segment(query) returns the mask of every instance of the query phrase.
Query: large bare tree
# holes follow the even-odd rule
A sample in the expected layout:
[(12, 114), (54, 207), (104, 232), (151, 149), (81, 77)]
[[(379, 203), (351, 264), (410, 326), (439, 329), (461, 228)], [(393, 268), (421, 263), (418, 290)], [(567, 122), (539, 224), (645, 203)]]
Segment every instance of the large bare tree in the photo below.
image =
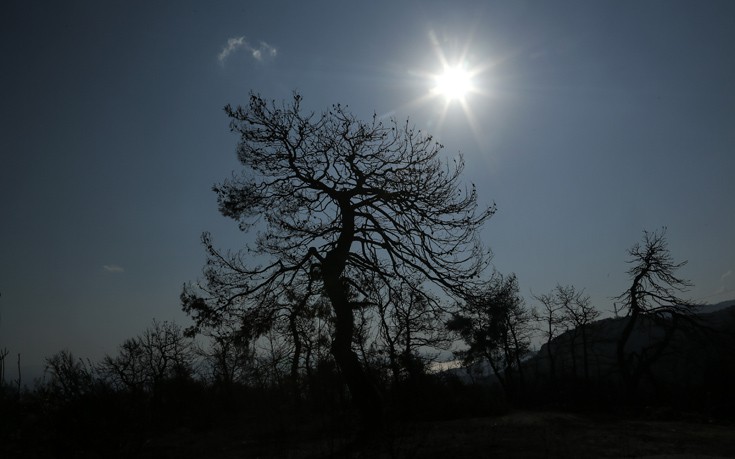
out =
[(183, 307), (199, 325), (208, 326), (231, 312), (259, 317), (274, 313), (268, 309), (285, 302), (289, 286), (307, 277), (316, 280), (331, 304), (334, 315), (334, 331), (331, 350), (355, 402), (367, 421), (380, 421), (381, 399), (353, 350), (354, 308), (370, 302), (362, 288), (364, 274), (404, 283), (418, 276), (454, 295), (463, 296), (474, 289), (491, 256), (478, 240), (478, 229), (494, 212), (494, 207), (478, 208), (476, 189), (459, 183), (464, 164), (461, 157), (441, 159), (442, 144), (408, 124), (374, 117), (369, 121), (361, 121), (340, 104), (323, 113), (306, 112), (302, 107), (302, 97), (296, 93), (290, 103), (277, 104), (252, 94), (247, 107), (225, 107), (233, 131), (241, 136), (237, 153), (244, 170), (215, 187), (221, 213), (238, 221), (243, 232), (258, 228), (256, 242), (237, 252), (223, 252), (214, 247), (208, 234), (203, 238), (208, 255), (204, 282), (186, 287), (182, 295)]
[[(620, 371), (628, 396), (633, 397), (642, 378), (649, 373), (651, 366), (660, 359), (676, 332), (684, 325), (697, 325), (696, 313), (698, 305), (679, 296), (691, 286), (690, 282), (676, 275), (677, 270), (688, 262), (675, 262), (669, 250), (665, 227), (655, 232), (644, 231), (643, 241), (632, 246), (628, 252), (630, 257), (628, 261), (631, 266), (628, 272), (632, 280), (631, 286), (617, 298), (622, 304), (622, 309), (627, 312), (627, 320), (617, 344), (617, 358)], [(661, 327), (664, 331), (663, 336), (638, 350), (630, 350), (627, 346), (635, 328), (644, 319)]]

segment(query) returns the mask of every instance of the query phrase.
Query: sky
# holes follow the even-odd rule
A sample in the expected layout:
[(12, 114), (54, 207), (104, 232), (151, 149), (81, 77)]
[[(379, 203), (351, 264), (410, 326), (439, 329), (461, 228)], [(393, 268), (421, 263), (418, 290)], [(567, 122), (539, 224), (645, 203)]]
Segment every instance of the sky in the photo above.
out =
[[(610, 314), (614, 298), (628, 287), (626, 252), (647, 231), (665, 226), (673, 258), (689, 262), (679, 273), (694, 284), (687, 297), (712, 304), (735, 296), (735, 1), (650, 1), (217, 1), (8, 1), (0, 17), (0, 92), (0, 348), (11, 352), (5, 367), (13, 367), (20, 352), (25, 384), (43, 372), (43, 359), (64, 348), (94, 362), (149, 326), (153, 318), (190, 325), (178, 302), (183, 283), (198, 279), (206, 257), (198, 238), (209, 230), (219, 248), (238, 249), (250, 238), (218, 213), (212, 186), (237, 171), (236, 135), (230, 132), (223, 106), (247, 103), (251, 90), (278, 102), (300, 92), (306, 108), (319, 112), (338, 102), (360, 116), (405, 119), (443, 142), (448, 157), (461, 153), (466, 161), (465, 181), (476, 184), (481, 202), (499, 209), (482, 230), (482, 241), (494, 251), (493, 266), (503, 273), (515, 272), (530, 307), (533, 294), (547, 293), (558, 283), (584, 288), (600, 311)], [(472, 76), (472, 88), (461, 100), (450, 101), (433, 91), (444, 64), (463, 66)]]

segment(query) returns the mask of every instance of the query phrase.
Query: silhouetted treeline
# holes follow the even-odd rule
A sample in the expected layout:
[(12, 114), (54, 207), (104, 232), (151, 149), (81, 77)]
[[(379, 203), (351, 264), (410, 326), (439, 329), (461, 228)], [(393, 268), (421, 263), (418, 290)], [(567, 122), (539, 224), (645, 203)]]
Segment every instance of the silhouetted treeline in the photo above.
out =
[[(183, 329), (174, 323), (154, 321), (144, 332), (123, 342), (116, 353), (95, 362), (76, 357), (69, 350), (62, 350), (46, 359), (46, 373), (32, 388), (20, 392), (8, 383), (1, 386), (2, 432), (4, 457), (96, 457), (113, 454), (122, 457), (144, 454), (150, 439), (184, 431), (197, 435), (243, 423), (280, 428), (302, 415), (322, 431), (348, 430), (356, 418), (349, 393), (335, 363), (328, 352), (330, 327), (313, 317), (314, 323), (299, 322), (299, 330), (318, 330), (324, 326), (323, 335), (304, 337), (301, 350), (297, 353), (286, 329), (282, 335), (274, 331), (254, 341), (246, 339), (241, 330), (231, 333), (221, 330), (204, 339), (186, 336)], [(355, 344), (391, 410), (385, 415), (392, 419), (433, 419), (500, 412), (506, 409), (505, 403), (486, 388), (463, 386), (456, 377), (429, 372), (430, 359), (420, 353), (419, 346), (426, 338), (416, 337), (416, 350), (399, 337), (404, 331), (395, 330), (405, 318), (395, 317), (370, 333), (366, 324)], [(392, 335), (388, 346), (377, 345), (376, 340)], [(396, 346), (391, 358), (385, 347)]]
[[(276, 334), (252, 343), (233, 333), (226, 339), (216, 334), (206, 341), (189, 338), (177, 324), (156, 321), (143, 333), (122, 343), (116, 353), (96, 362), (80, 359), (65, 349), (48, 358), (46, 376), (32, 388), (18, 393), (16, 386), (4, 383), (0, 392), (3, 444), (8, 457), (97, 457), (101, 455), (133, 456), (145, 453), (149, 439), (182, 432), (197, 436), (231, 425), (254, 423), (276, 429), (307, 419), (324, 432), (349, 432), (357, 418), (336, 365), (325, 348), (329, 343), (316, 340), (303, 347), (295, 376), (293, 372), (294, 345)], [(640, 382), (635, 398), (630, 399), (617, 364), (616, 347), (629, 316), (586, 323), (586, 340), (579, 339), (580, 329), (572, 325), (544, 344), (531, 358), (526, 352), (520, 361), (509, 347), (516, 346), (519, 331), (509, 332), (508, 328), (524, 326), (526, 340), (532, 323), (502, 314), (503, 308), (490, 308), (505, 319), (493, 319), (495, 328), (484, 338), (487, 349), (476, 351), (480, 357), (491, 355), (494, 363), (487, 361), (491, 372), (480, 379), (475, 371), (484, 359), (475, 359), (475, 366), (440, 372), (432, 370), (432, 361), (418, 351), (395, 358), (390, 355), (391, 344), (375, 340), (386, 332), (382, 330), (373, 337), (365, 331), (363, 343), (354, 343), (385, 399), (388, 423), (500, 414), (514, 406), (552, 408), (614, 410), (623, 405), (657, 413), (683, 413), (709, 419), (730, 418), (735, 409), (731, 388), (735, 382), (735, 306), (699, 316), (697, 328), (678, 330), (661, 357)], [(644, 353), (666, 337), (669, 324), (644, 316), (629, 337), (629, 353)], [(486, 293), (485, 300), (508, 301), (521, 309), (513, 277), (499, 277), (497, 285)], [(570, 295), (583, 303), (585, 297)]]

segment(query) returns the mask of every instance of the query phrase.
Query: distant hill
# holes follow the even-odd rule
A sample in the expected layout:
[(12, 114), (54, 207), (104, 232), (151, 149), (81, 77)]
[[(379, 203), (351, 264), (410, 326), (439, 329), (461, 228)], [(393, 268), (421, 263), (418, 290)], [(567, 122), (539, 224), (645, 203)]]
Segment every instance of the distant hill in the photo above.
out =
[[(624, 403), (633, 403), (645, 406), (662, 405), (688, 411), (704, 412), (711, 416), (732, 418), (735, 414), (735, 312), (735, 299), (700, 307), (695, 317), (696, 326), (679, 329), (659, 359), (654, 362), (639, 383), (635, 401), (627, 397), (617, 362), (617, 343), (629, 317), (607, 318), (592, 323), (586, 328), (587, 340), (587, 369), (585, 373), (585, 353), (581, 330), (567, 330), (523, 362), (523, 397), (532, 403), (557, 405), (600, 404), (614, 406)], [(643, 317), (637, 324), (625, 348), (626, 354), (634, 359), (649, 352), (665, 335), (663, 324)], [(498, 382), (487, 364), (477, 364), (470, 368), (459, 366), (445, 369), (442, 373), (456, 377), (466, 383), (493, 385)], [(549, 357), (549, 345), (553, 360), (554, 372)]]
[[(732, 389), (735, 385), (735, 299), (716, 304), (702, 306), (696, 316), (696, 325), (679, 328), (668, 347), (641, 380), (641, 394), (648, 400), (682, 400), (696, 398), (698, 403), (712, 403), (725, 397), (732, 403)], [(535, 388), (542, 392), (551, 384), (568, 397), (576, 396), (575, 391), (581, 388), (604, 388), (611, 392), (618, 390), (622, 383), (617, 361), (617, 342), (629, 317), (601, 319), (587, 326), (587, 376), (584, 370), (584, 350), (580, 330), (569, 330), (552, 340), (550, 344), (544, 344), (537, 354), (526, 362), (525, 372)], [(633, 359), (640, 359), (653, 354), (652, 348), (663, 339), (668, 322), (662, 324), (643, 316), (637, 324), (625, 348), (626, 354)], [(549, 345), (552, 353), (549, 359)]]
[(735, 299), (733, 299), (710, 305), (703, 305), (699, 308), (698, 312), (701, 314), (706, 314), (710, 313), (729, 308), (735, 305)]

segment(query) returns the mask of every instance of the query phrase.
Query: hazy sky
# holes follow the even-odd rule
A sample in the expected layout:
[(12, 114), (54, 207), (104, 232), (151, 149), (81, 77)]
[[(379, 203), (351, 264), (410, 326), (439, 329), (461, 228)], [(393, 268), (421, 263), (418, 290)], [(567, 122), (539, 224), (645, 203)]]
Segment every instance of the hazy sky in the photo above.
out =
[[(44, 358), (64, 348), (94, 361), (149, 325), (153, 317), (188, 324), (177, 299), (183, 283), (198, 277), (205, 258), (198, 236), (207, 229), (221, 248), (237, 248), (248, 238), (219, 213), (211, 186), (236, 170), (235, 136), (221, 107), (246, 102), (250, 90), (280, 101), (298, 89), (307, 107), (319, 111), (334, 103), (348, 104), (357, 115), (409, 117), (416, 126), (434, 134), (446, 147), (446, 155), (465, 154), (467, 182), (475, 182), (483, 202), (496, 202), (499, 210), (482, 231), (484, 241), (495, 253), (494, 264), (502, 273), (516, 272), (524, 295), (549, 291), (557, 282), (585, 288), (601, 311), (612, 310), (612, 297), (626, 289), (626, 251), (647, 230), (667, 226), (673, 257), (690, 262), (680, 273), (696, 283), (690, 297), (713, 303), (735, 296), (735, 1), (515, 1), (499, 2), (435, 1), (232, 1), (228, 2), (48, 1), (9, 1), (0, 16), (1, 80), (0, 129), (0, 347), (21, 355), (27, 374), (38, 375)], [(475, 71), (475, 90), (462, 104), (429, 95), (443, 58)]]

